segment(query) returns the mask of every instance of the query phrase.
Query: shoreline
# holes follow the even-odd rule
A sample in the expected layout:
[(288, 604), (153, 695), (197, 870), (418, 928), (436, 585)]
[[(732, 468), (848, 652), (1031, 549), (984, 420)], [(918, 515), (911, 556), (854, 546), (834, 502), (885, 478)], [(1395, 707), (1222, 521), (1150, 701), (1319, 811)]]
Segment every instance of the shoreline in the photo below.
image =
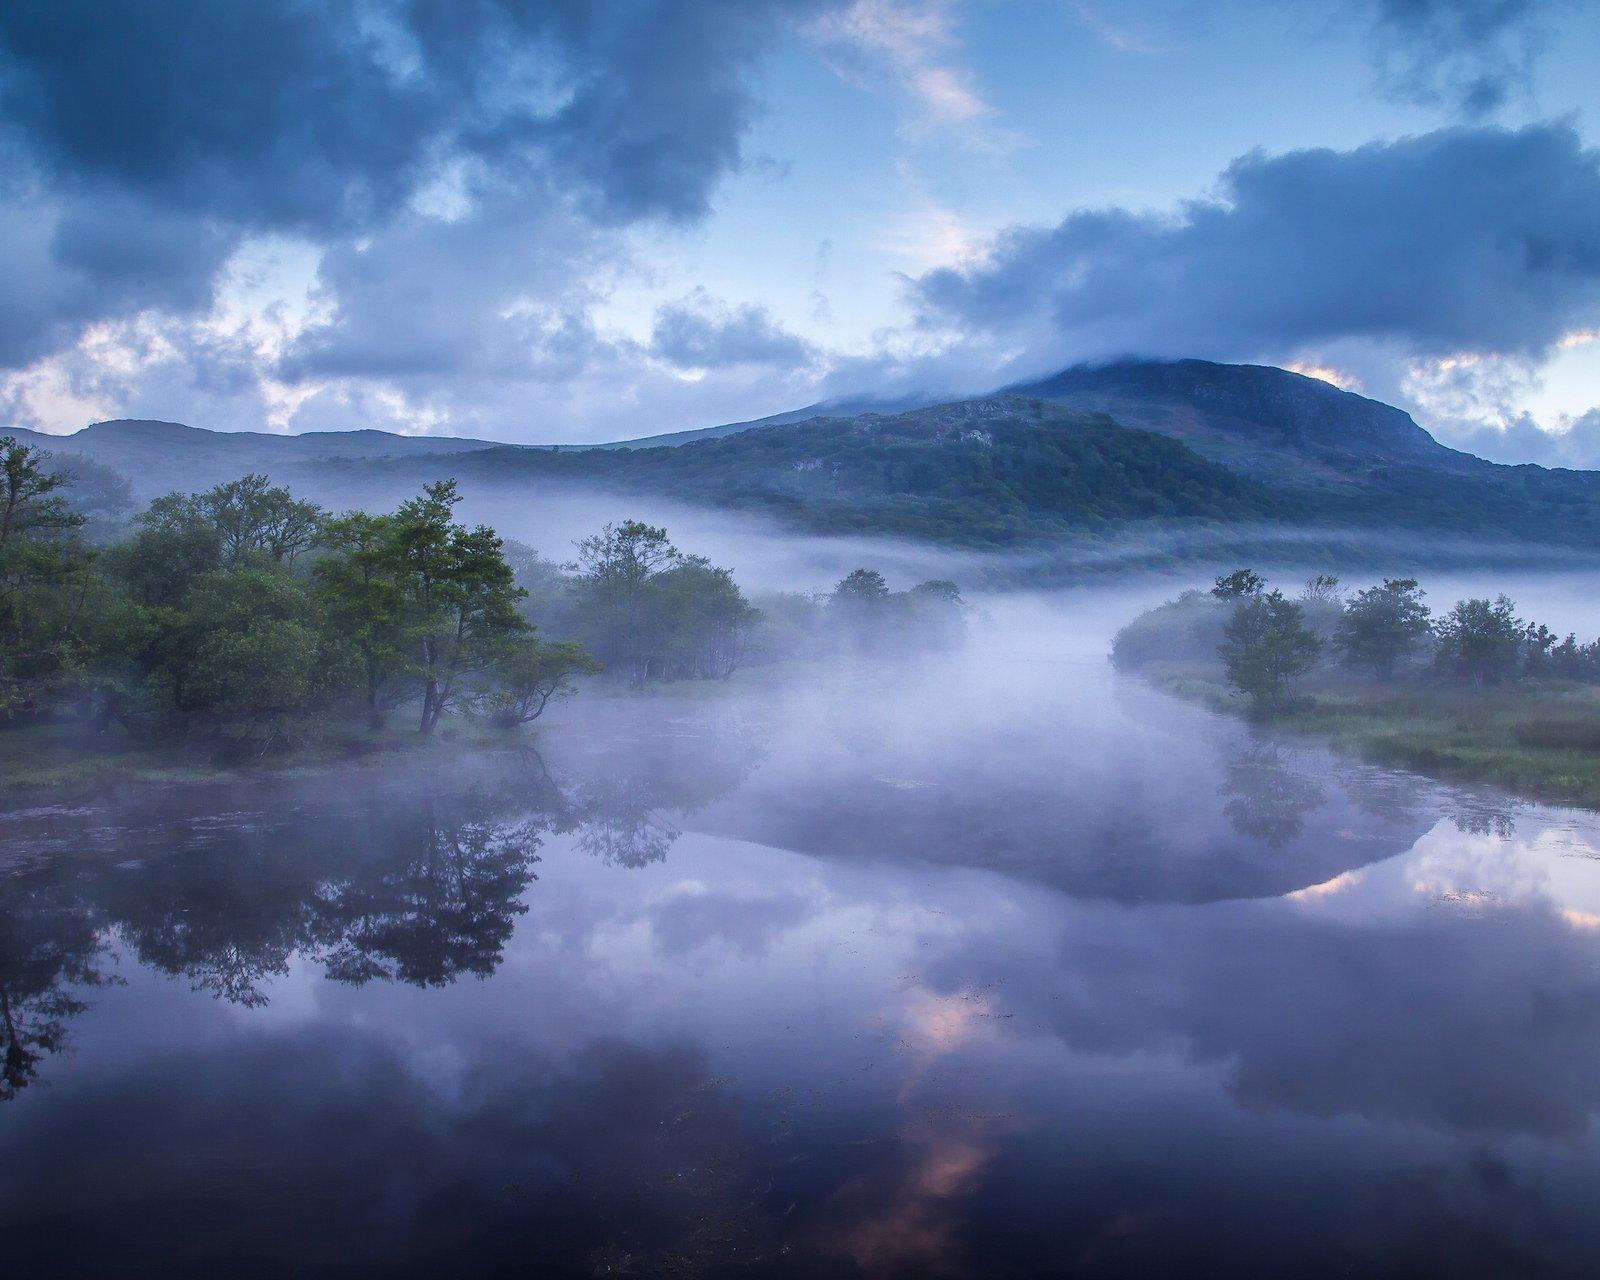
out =
[(1387, 685), (1332, 680), (1308, 681), (1297, 704), (1265, 715), (1251, 715), (1241, 699), (1227, 688), (1219, 666), (1156, 662), (1120, 669), (1177, 698), (1283, 733), (1314, 739), (1373, 764), (1406, 769), (1441, 781), (1495, 786), (1523, 800), (1600, 810), (1600, 691), (1592, 686), (1524, 681), (1486, 689), (1443, 689), (1399, 682)]

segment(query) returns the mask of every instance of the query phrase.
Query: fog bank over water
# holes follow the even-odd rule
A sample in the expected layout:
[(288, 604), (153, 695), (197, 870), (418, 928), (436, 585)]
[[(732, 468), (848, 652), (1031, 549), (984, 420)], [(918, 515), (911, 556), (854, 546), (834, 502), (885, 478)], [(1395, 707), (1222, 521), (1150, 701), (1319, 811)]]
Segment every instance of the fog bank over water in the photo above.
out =
[[(1582, 1274), (1600, 1246), (1588, 1203), (1600, 1163), (1592, 1122), (1600, 1100), (1587, 1049), (1600, 1035), (1600, 819), (1369, 766), (1167, 697), (1107, 663), (1109, 637), (1131, 615), (1172, 593), (1182, 577), (1048, 592), (975, 594), (967, 642), (948, 652), (856, 654), (737, 672), (731, 680), (630, 692), (594, 686), (550, 713), (521, 747), (409, 765), (240, 781), (121, 787), (77, 802), (0, 811), (0, 985), (19, 1033), (0, 1124), (0, 1220), (24, 1269), (96, 1272), (131, 1250), (167, 1275), (201, 1274), (186, 1206), (206, 1203), (206, 1255), (245, 1259), (244, 1274), (506, 1272), (536, 1254), (549, 1275), (878, 1276), (1049, 1274), (1070, 1258), (1075, 1274), (1404, 1275), (1419, 1258), (1451, 1275)], [(1600, 630), (1589, 580), (1490, 574), (1439, 580), (1435, 595), (1506, 590), (1554, 625)], [(825, 568), (800, 541), (772, 561), (774, 576)]]

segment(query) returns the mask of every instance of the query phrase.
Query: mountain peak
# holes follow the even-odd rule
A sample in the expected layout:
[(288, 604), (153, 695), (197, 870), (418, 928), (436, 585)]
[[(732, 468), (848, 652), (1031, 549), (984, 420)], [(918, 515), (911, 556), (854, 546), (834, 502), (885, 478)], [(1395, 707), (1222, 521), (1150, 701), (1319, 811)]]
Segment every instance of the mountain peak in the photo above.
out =
[(1392, 461), (1444, 463), (1460, 456), (1441, 445), (1401, 409), (1337, 387), (1328, 382), (1273, 366), (1218, 363), (1195, 359), (1167, 361), (1132, 359), (1097, 365), (1078, 365), (1039, 381), (1010, 388), (1014, 392), (1108, 413), (1125, 423), (1180, 437), (1202, 451), (1249, 467), (1257, 454), (1290, 452), (1326, 461)]

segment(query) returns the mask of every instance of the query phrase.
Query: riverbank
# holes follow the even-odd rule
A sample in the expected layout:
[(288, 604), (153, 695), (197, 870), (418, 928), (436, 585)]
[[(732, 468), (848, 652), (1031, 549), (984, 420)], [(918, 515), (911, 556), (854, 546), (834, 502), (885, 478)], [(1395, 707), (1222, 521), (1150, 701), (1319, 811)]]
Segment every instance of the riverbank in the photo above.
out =
[(308, 735), (303, 743), (253, 757), (222, 760), (198, 744), (140, 742), (115, 728), (101, 734), (83, 722), (59, 722), (0, 730), (0, 798), (46, 794), (60, 799), (115, 783), (204, 783), (231, 779), (291, 777), (336, 769), (376, 769), (418, 761), (445, 761), (478, 754), (520, 749), (535, 741), (540, 730), (578, 728), (605, 708), (653, 703), (692, 706), (727, 697), (730, 690), (748, 693), (779, 687), (805, 673), (822, 671), (823, 664), (790, 662), (737, 671), (730, 679), (695, 679), (655, 683), (636, 688), (605, 681), (585, 681), (575, 697), (554, 704), (540, 720), (508, 731), (472, 715), (449, 715), (428, 738), (416, 733), (414, 714), (397, 711), (386, 728), (375, 732), (355, 723), (325, 726)]
[(1451, 688), (1402, 682), (1384, 684), (1327, 676), (1306, 682), (1295, 705), (1263, 715), (1249, 713), (1245, 701), (1227, 687), (1220, 664), (1157, 662), (1135, 667), (1132, 672), (1176, 696), (1222, 712), (1245, 716), (1274, 730), (1317, 739), (1376, 764), (1399, 767), (1446, 780), (1490, 784), (1530, 799), (1600, 808), (1600, 688), (1578, 684), (1523, 681), (1492, 688)]
[(47, 793), (71, 794), (117, 783), (190, 783), (242, 777), (289, 776), (334, 767), (379, 767), (402, 761), (514, 745), (515, 736), (474, 726), (443, 726), (436, 737), (422, 738), (410, 727), (392, 727), (378, 733), (341, 733), (258, 757), (221, 763), (193, 745), (139, 743), (115, 732), (97, 733), (82, 724), (56, 722), (0, 731), (0, 790), (9, 795)]

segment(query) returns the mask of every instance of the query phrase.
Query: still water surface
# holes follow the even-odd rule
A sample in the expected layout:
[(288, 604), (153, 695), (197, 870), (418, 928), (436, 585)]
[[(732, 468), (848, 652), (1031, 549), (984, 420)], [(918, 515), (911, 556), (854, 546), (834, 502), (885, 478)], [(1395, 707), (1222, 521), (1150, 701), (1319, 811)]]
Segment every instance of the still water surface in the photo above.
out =
[(1599, 1268), (1600, 820), (1439, 786), (1265, 737), (1114, 676), (1099, 637), (1072, 643), (1043, 606), (993, 619), (961, 657), (733, 685), (713, 696), (574, 701), (523, 750), (422, 770), (353, 770), (302, 780), (154, 788), (0, 814), (0, 999), (7, 1049), (0, 1115), (0, 1225), (13, 1275), (1017, 1276), (1579, 1276)]

